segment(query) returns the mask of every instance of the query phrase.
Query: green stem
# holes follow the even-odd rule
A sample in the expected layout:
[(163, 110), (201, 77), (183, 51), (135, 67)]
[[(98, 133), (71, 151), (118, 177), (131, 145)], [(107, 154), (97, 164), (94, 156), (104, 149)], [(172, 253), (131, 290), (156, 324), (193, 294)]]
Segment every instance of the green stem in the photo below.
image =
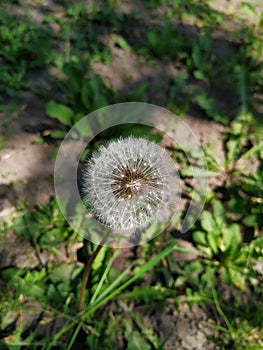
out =
[(80, 314), (83, 310), (84, 304), (84, 297), (85, 291), (89, 277), (92, 267), (92, 265), (94, 261), (98, 255), (108, 237), (108, 233), (102, 240), (97, 247), (93, 253), (90, 257), (85, 267), (84, 273), (83, 274), (81, 287), (80, 292), (79, 303), (79, 307), (78, 307)]
[(220, 305), (220, 304), (215, 288), (212, 288), (212, 292), (216, 308), (217, 311), (220, 316), (221, 316), (225, 323), (230, 333), (232, 340), (233, 338), (233, 330), (231, 325), (226, 315), (223, 311)]

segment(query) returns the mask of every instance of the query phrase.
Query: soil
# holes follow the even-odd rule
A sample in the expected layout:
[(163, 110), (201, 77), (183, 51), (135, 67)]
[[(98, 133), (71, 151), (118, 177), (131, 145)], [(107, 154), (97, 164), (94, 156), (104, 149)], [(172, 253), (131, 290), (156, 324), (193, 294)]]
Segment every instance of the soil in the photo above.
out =
[[(193, 305), (191, 311), (189, 307), (186, 303), (181, 305), (177, 311), (173, 308), (167, 308), (163, 313), (158, 313), (150, 318), (150, 322), (155, 330), (159, 334), (162, 341), (168, 339), (164, 346), (166, 350), (180, 349), (181, 350), (200, 350), (204, 349), (209, 350), (219, 350), (220, 348), (208, 340), (215, 337), (215, 332), (211, 326), (212, 320), (209, 320), (207, 310), (203, 309), (199, 306)], [(210, 321), (210, 327), (208, 324)]]

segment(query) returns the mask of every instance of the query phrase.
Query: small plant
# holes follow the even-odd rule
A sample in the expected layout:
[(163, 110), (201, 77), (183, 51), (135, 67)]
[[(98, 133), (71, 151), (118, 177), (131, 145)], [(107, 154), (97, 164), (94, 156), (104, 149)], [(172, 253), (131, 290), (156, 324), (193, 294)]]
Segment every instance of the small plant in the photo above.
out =
[(41, 207), (36, 211), (32, 211), (26, 210), (16, 217), (13, 222), (13, 227), (17, 235), (22, 238), (31, 242), (31, 243), (36, 250), (47, 250), (52, 253), (60, 255), (59, 251), (58, 246), (66, 240), (67, 238), (70, 245), (70, 238), (72, 234), (72, 230), (67, 226), (65, 221), (61, 213), (58, 209), (54, 199), (49, 205)]
[(55, 57), (51, 45), (51, 41), (52, 33), (50, 29), (44, 26), (39, 26), (30, 22), (24, 22), (16, 16), (12, 16), (5, 12), (2, 12), (0, 16), (0, 40), (1, 44), (0, 53), (0, 58), (2, 62), (0, 70), (0, 89), (4, 92), (12, 93), (13, 90), (29, 87), (27, 80), (27, 74), (29, 69), (38, 67), (42, 67), (53, 61)]
[[(180, 34), (172, 25), (168, 20), (163, 27), (156, 28), (151, 30), (148, 34), (148, 48), (145, 55), (154, 55), (157, 59), (161, 59), (167, 61), (174, 59), (180, 60), (186, 58), (189, 47), (189, 42), (188, 38)], [(142, 49), (142, 52), (146, 50)]]
[[(57, 102), (53, 100), (49, 101), (46, 105), (46, 113), (48, 116), (59, 120), (61, 124), (67, 127), (71, 127), (87, 114), (92, 111), (118, 101), (118, 94), (112, 89), (110, 85), (104, 82), (99, 75), (93, 74), (89, 62), (85, 61), (82, 61), (75, 57), (71, 62), (64, 64), (63, 69), (66, 79), (59, 82), (59, 86), (65, 97), (64, 96), (65, 103)], [(66, 130), (55, 130), (51, 133), (51, 137), (58, 138), (62, 138), (66, 135)]]
[[(49, 117), (57, 119), (64, 127), (62, 130), (60, 129), (52, 131), (50, 136), (54, 138), (63, 138), (66, 134), (66, 130), (74, 125), (86, 115), (93, 111), (111, 104), (136, 100), (145, 100), (143, 94), (149, 84), (143, 84), (138, 87), (137, 91), (130, 95), (120, 94), (118, 91), (114, 90), (110, 84), (102, 79), (101, 76), (93, 73), (90, 63), (86, 58), (78, 58), (73, 56), (71, 61), (63, 65), (63, 72), (66, 78), (58, 83), (58, 87), (63, 95), (64, 96), (63, 103), (52, 100), (46, 103), (45, 109), (46, 113)], [(92, 136), (92, 131), (86, 133), (90, 133)]]
[(202, 231), (195, 231), (193, 234), (193, 238), (199, 249), (204, 255), (205, 258), (214, 262), (214, 267), (218, 266), (221, 277), (230, 284), (232, 283), (242, 288), (244, 288), (245, 279), (246, 255), (242, 256), (241, 251), (241, 238), (240, 227), (235, 223), (228, 225), (226, 223), (226, 213), (224, 207), (220, 201), (215, 201), (213, 208), (213, 215), (208, 211), (203, 211), (201, 218), (201, 225)]

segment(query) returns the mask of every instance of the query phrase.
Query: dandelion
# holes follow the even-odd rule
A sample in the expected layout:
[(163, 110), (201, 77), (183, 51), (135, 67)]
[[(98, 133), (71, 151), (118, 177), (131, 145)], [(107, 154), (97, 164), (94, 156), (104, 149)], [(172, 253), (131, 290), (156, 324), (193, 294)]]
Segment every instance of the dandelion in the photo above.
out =
[(141, 138), (129, 137), (123, 139), (119, 139), (99, 148), (98, 152), (87, 161), (83, 174), (83, 186), (84, 202), (89, 205), (96, 218), (107, 227), (119, 233), (128, 234), (140, 232), (155, 221), (162, 220), (170, 215), (171, 211), (171, 205), (175, 203), (176, 194), (178, 186), (178, 176), (173, 161), (165, 150), (153, 142)]

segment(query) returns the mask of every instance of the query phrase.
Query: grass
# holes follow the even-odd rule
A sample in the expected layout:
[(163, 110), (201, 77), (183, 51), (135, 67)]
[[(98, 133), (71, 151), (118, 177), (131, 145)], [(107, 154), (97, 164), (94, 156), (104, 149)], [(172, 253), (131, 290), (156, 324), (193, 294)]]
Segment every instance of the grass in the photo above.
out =
[[(224, 156), (222, 161), (210, 144), (203, 144), (210, 176), (220, 178), (220, 185), (209, 187), (204, 210), (196, 223), (191, 227), (186, 238), (196, 248), (197, 256), (191, 261), (175, 260), (175, 251), (187, 255), (188, 251), (177, 245), (178, 225), (175, 221), (159, 236), (148, 244), (132, 249), (123, 266), (117, 264), (122, 252), (103, 246), (92, 264), (84, 295), (82, 313), (78, 307), (85, 264), (93, 255), (97, 245), (86, 241), (70, 228), (60, 212), (54, 198), (44, 206), (18, 205), (15, 215), (0, 226), (0, 243), (5, 244), (13, 235), (18, 243), (30, 247), (23, 262), (34, 261), (34, 265), (17, 263), (17, 259), (1, 269), (0, 316), (0, 347), (6, 349), (104, 349), (113, 348), (134, 350), (145, 349), (166, 349), (169, 339), (163, 339), (158, 331), (139, 310), (142, 306), (148, 315), (169, 306), (176, 310), (181, 303), (196, 304), (205, 308), (212, 332), (209, 341), (224, 349), (261, 349), (263, 345), (262, 298), (263, 212), (263, 176), (262, 111), (260, 104), (263, 84), (262, 41), (263, 11), (254, 25), (249, 24), (243, 15), (255, 18), (254, 9), (249, 3), (243, 3), (240, 14), (226, 15), (212, 9), (208, 0), (192, 1), (151, 0), (145, 2), (146, 21), (134, 10), (127, 14), (122, 12), (114, 1), (105, 1), (101, 8), (94, 2), (89, 12), (81, 1), (77, 5), (67, 1), (60, 17), (50, 8), (50, 13), (42, 12), (40, 24), (25, 10), (21, 16), (13, 14), (11, 2), (1, 1), (0, 28), (0, 102), (3, 130), (1, 150), (10, 136), (8, 121), (17, 111), (26, 91), (43, 100), (38, 109), (54, 122), (48, 132), (40, 131), (38, 138), (43, 144), (52, 143), (57, 147), (70, 128), (85, 115), (101, 107), (120, 102), (143, 101), (164, 106), (183, 117), (188, 113), (223, 125), (222, 143)], [(94, 62), (110, 68), (117, 51), (131, 55), (141, 64), (160, 75), (159, 67), (173, 67), (177, 73), (166, 75), (162, 84), (141, 80), (132, 86), (130, 77), (124, 84), (131, 85), (123, 91), (114, 87), (104, 75), (96, 73)], [(186, 156), (171, 148), (170, 152), (180, 165), (180, 174), (184, 181), (186, 199), (196, 195), (192, 182), (192, 171)], [(49, 88), (32, 81), (32, 76), (41, 72), (53, 82)], [(115, 136), (110, 132), (103, 133), (97, 144)], [(127, 134), (127, 124), (118, 129), (118, 133)], [(136, 125), (136, 134), (149, 132)], [(26, 316), (36, 314), (31, 323)], [(229, 19), (236, 25), (229, 27)], [(221, 42), (215, 35), (220, 32)]]

